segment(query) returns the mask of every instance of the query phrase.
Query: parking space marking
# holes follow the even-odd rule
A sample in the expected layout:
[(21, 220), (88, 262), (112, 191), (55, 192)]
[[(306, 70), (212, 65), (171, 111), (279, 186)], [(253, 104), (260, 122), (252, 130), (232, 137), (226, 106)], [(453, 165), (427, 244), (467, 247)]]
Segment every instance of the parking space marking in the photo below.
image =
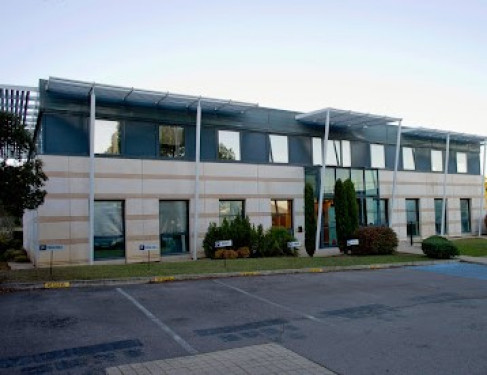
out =
[(308, 314), (302, 312), (280, 304), (267, 299), (256, 295), (246, 291), (237, 287), (232, 286), (222, 282), (219, 280), (212, 280), (218, 284), (234, 290), (247, 296), (265, 303), (279, 308), (313, 321), (321, 323), (329, 324), (329, 323), (312, 315)]
[(198, 351), (195, 349), (187, 342), (169, 327), (160, 320), (134, 298), (122, 289), (120, 288), (116, 288), (117, 291), (131, 302), (140, 310), (154, 323), (166, 333), (184, 349), (190, 354), (198, 354)]

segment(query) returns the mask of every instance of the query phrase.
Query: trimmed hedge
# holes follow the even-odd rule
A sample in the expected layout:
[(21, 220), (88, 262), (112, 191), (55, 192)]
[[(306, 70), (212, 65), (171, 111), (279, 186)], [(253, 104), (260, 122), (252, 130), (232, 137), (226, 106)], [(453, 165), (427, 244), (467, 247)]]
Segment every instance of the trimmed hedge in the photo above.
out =
[(362, 227), (354, 232), (353, 237), (359, 240), (359, 246), (350, 246), (349, 249), (352, 255), (385, 255), (394, 253), (398, 245), (398, 239), (396, 234), (390, 227)]
[(443, 237), (434, 235), (422, 241), (422, 249), (425, 255), (431, 258), (444, 259), (448, 259), (455, 256), (459, 256), (459, 251), (457, 247), (454, 243)]

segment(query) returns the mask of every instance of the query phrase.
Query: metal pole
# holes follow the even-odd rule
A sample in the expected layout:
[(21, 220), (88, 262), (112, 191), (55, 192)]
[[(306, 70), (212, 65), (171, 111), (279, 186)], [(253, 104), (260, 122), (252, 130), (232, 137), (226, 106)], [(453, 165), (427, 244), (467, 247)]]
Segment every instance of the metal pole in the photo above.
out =
[(443, 192), (441, 220), (441, 230), (440, 234), (444, 237), (445, 231), (445, 227), (446, 205), (446, 182), (448, 173), (449, 159), (450, 136), (448, 132), (446, 140), (446, 151), (444, 168), (443, 185)]
[(392, 228), (393, 226), (393, 221), (394, 207), (396, 198), (397, 180), (397, 175), (399, 159), (400, 151), (401, 140), (402, 128), (402, 120), (399, 120), (398, 130), (397, 134), (396, 143), (395, 160), (394, 164), (393, 181), (392, 188), (391, 203), (389, 209), (389, 227)]
[(196, 126), (196, 151), (195, 174), (195, 193), (194, 200), (193, 235), (193, 260), (197, 260), (198, 229), (199, 205), (199, 194), (200, 186), (199, 188), (200, 162), (200, 154), (201, 132), (201, 103), (199, 99), (197, 107)]
[(95, 130), (95, 124), (96, 116), (95, 118), (96, 108), (96, 99), (94, 87), (92, 87), (90, 98), (90, 120), (89, 134), (90, 138), (89, 159), (89, 241), (90, 261), (90, 265), (92, 265), (94, 261), (94, 208), (95, 170), (94, 144), (95, 144), (94, 134)]
[(487, 147), (487, 137), (484, 141), (483, 158), (483, 163), (481, 179), (481, 191), (479, 207), (479, 226), (478, 235), (481, 236), (482, 234), (483, 204), (484, 206), (485, 184), (486, 161)]
[(323, 140), (322, 149), (322, 162), (320, 183), (319, 196), (318, 212), (317, 225), (315, 237), (315, 252), (320, 248), (320, 235), (322, 223), (322, 215), (323, 207), (322, 209), (323, 202), (324, 188), (326, 165), (326, 160), (328, 140), (329, 135), (330, 115), (330, 110), (327, 110), (326, 117), (325, 128), (325, 132)]

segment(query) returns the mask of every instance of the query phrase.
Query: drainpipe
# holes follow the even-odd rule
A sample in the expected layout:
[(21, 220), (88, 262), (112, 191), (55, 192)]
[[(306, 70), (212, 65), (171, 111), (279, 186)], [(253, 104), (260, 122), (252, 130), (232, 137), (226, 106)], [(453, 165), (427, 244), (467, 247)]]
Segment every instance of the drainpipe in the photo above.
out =
[(479, 207), (479, 224), (478, 235), (481, 236), (482, 234), (483, 208), (484, 203), (485, 187), (485, 179), (486, 165), (487, 143), (487, 139), (484, 140), (483, 159), (483, 165), (481, 177), (481, 191)]
[(448, 132), (446, 140), (446, 151), (444, 168), (443, 185), (443, 192), (441, 222), (441, 235), (444, 236), (445, 232), (445, 227), (446, 205), (446, 181), (448, 173), (449, 159), (450, 138), (450, 134)]
[(94, 141), (96, 104), (96, 99), (94, 85), (91, 90), (90, 97), (90, 108), (89, 133), (90, 137), (89, 152), (89, 241), (90, 261), (90, 265), (93, 265), (94, 259), (94, 193), (95, 185), (94, 181), (95, 173)]
[(196, 150), (195, 173), (195, 189), (194, 200), (193, 233), (193, 254), (192, 259), (197, 261), (197, 252), (198, 236), (199, 226), (198, 222), (199, 216), (199, 205), (200, 183), (199, 174), (200, 176), (200, 155), (201, 133), (201, 102), (202, 101), (198, 100), (197, 108), (196, 125)]

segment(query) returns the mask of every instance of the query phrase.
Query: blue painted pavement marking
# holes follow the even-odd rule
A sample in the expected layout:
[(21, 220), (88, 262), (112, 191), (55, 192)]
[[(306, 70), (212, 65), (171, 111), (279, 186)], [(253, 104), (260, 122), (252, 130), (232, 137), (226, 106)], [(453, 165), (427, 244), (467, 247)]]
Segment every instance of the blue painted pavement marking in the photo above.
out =
[(425, 266), (421, 266), (409, 267), (412, 269), (422, 271), (427, 271), (452, 276), (483, 280), (487, 280), (487, 266), (483, 265), (463, 263), (451, 263), (447, 264), (442, 264)]

